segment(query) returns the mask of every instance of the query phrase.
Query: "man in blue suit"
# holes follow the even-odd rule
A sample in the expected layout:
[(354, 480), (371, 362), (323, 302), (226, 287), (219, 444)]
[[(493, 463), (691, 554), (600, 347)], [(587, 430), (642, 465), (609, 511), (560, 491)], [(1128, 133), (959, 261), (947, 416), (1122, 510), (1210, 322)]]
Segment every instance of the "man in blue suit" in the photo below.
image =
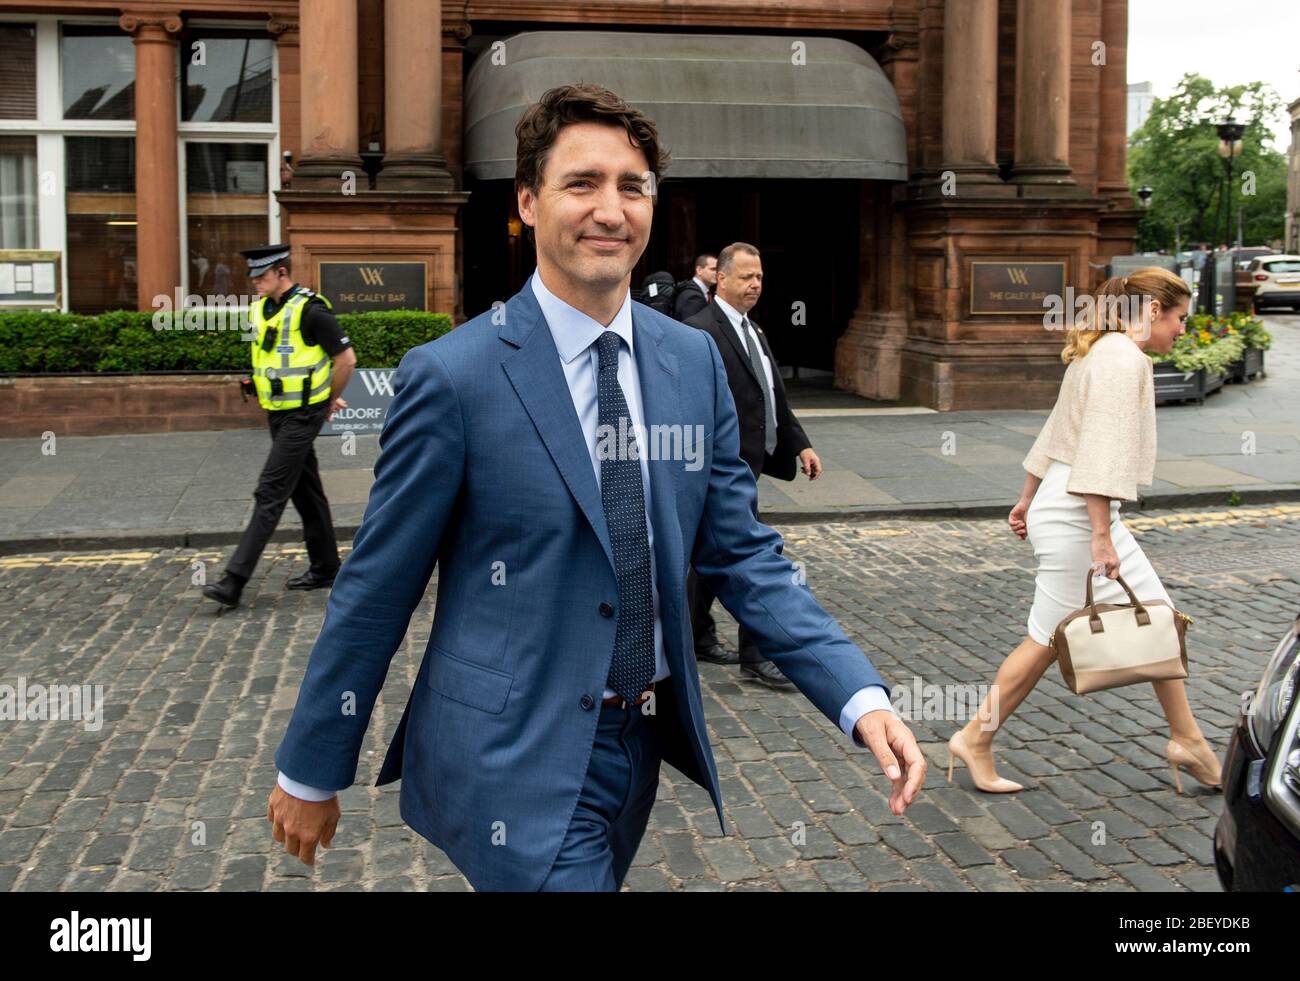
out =
[(769, 657), (828, 718), (873, 752), (892, 783), (890, 810), (901, 814), (919, 791), (927, 767), (914, 739), (890, 708), (887, 688), (865, 655), (821, 608), (783, 552), (782, 538), (754, 518), (755, 477), (740, 455), (737, 418), (719, 350), (708, 335), (630, 301), (630, 275), (650, 236), (655, 185), (669, 161), (650, 119), (604, 88), (584, 85), (551, 89), (519, 119), (516, 186), (520, 215), (536, 236), (537, 270), (518, 294), (435, 341), (409, 351), (399, 366), (365, 517), (338, 577), (276, 762), (281, 774), (267, 806), (275, 840), (311, 865), (317, 844), (328, 848), (340, 816), (336, 792), (352, 784), (373, 705), (437, 561), (439, 570), (435, 617), (419, 674), (376, 783), (401, 779), (401, 816), (445, 852), (477, 889), (617, 890), (633, 858), (655, 797), (661, 759), (709, 790), (725, 834), (716, 767), (708, 744), (684, 582), (691, 563)]

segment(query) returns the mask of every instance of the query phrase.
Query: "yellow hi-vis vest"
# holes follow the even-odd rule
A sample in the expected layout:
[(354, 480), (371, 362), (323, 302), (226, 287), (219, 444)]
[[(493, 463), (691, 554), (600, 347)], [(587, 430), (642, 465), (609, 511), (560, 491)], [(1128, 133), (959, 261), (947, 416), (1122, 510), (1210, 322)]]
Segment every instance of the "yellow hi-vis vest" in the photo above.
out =
[(250, 311), (255, 337), (252, 343), (252, 375), (260, 404), (267, 410), (293, 409), (322, 402), (329, 398), (331, 377), (330, 358), (320, 345), (306, 345), (300, 329), (303, 313), (308, 301), (317, 296), (332, 308), (326, 297), (300, 287), (269, 320), (263, 315), (267, 298), (253, 305)]

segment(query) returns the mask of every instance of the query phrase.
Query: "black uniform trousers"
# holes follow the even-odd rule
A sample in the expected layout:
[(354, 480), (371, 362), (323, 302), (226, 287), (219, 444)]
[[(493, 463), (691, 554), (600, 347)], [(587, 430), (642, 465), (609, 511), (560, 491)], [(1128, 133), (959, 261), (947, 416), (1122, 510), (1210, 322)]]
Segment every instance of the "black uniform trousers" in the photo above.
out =
[(227, 568), (229, 572), (249, 579), (266, 545), (276, 528), (288, 501), (292, 501), (303, 522), (304, 537), (313, 573), (329, 574), (341, 565), (328, 504), (320, 477), (314, 442), (325, 421), (331, 401), (327, 400), (315, 405), (296, 409), (267, 410), (272, 446), (255, 491), (253, 515)]
[[(711, 587), (697, 575), (693, 566), (688, 571), (686, 587), (690, 615), (693, 627), (695, 651), (702, 651), (718, 645), (715, 621), (711, 611), (715, 596)], [(738, 625), (738, 643), (740, 664), (753, 664), (768, 660), (760, 651), (743, 625)], [(755, 498), (755, 516), (757, 519), (757, 498)]]

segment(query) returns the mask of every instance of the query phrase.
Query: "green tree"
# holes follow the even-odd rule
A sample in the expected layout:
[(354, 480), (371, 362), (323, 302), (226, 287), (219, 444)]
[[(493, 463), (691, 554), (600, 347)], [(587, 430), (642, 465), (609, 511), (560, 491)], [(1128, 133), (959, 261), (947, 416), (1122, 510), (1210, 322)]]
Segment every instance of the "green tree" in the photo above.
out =
[(1147, 121), (1131, 136), (1128, 157), (1128, 177), (1131, 190), (1148, 184), (1154, 191), (1150, 207), (1138, 225), (1138, 251), (1172, 250), (1175, 243), (1175, 223), (1180, 221), (1183, 246), (1202, 241), (1215, 245), (1225, 240), (1226, 172), (1215, 124), (1230, 116), (1245, 124), (1242, 154), (1233, 160), (1231, 234), (1235, 241), (1238, 205), (1243, 208), (1243, 245), (1266, 244), (1283, 236), (1286, 186), (1286, 155), (1265, 144), (1272, 136), (1270, 125), (1283, 110), (1283, 102), (1273, 89), (1262, 82), (1219, 88), (1200, 74), (1187, 73), (1169, 98), (1155, 98)]

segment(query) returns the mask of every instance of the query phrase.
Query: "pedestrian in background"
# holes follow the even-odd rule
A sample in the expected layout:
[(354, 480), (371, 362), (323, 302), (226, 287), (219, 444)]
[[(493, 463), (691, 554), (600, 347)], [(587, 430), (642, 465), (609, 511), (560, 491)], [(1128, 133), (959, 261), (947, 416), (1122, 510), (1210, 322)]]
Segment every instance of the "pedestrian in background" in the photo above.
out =
[[(811, 481), (821, 475), (821, 463), (808, 438), (789, 407), (779, 369), (763, 331), (747, 316), (761, 297), (763, 274), (759, 250), (750, 244), (738, 242), (724, 248), (716, 260), (716, 292), (709, 305), (685, 322), (710, 334), (721, 354), (740, 427), (740, 454), (757, 478), (765, 473), (786, 481), (795, 479), (796, 463)], [(691, 571), (687, 583), (697, 660), (722, 664), (740, 664), (742, 675), (773, 688), (786, 689), (792, 687), (776, 665), (762, 655), (743, 624), (739, 630), (739, 656), (733, 654), (719, 643), (711, 610), (714, 598), (711, 588)], [(753, 503), (757, 517), (757, 497)]]
[[(1069, 331), (1062, 358), (1068, 365), (1053, 410), (1023, 464), (1027, 472), (1023, 493), (1007, 519), (1014, 534), (1029, 539), (1039, 563), (1027, 637), (1003, 662), (978, 714), (949, 739), (949, 782), (955, 757), (966, 765), (978, 790), (997, 793), (1016, 792), (1023, 786), (997, 775), (990, 747), (997, 730), (1034, 687), (1056, 656), (1049, 643), (1060, 620), (1085, 605), (1085, 570), (1104, 570), (1104, 585), (1093, 592), (1096, 604), (1127, 602), (1127, 595), (1116, 579), (1122, 574), (1140, 600), (1161, 600), (1174, 606), (1145, 554), (1119, 517), (1120, 500), (1137, 500), (1137, 486), (1152, 483), (1156, 454), (1156, 421), (1152, 353), (1167, 353), (1185, 329), (1191, 291), (1180, 277), (1162, 268), (1148, 267), (1106, 281), (1097, 294), (1097, 321)], [(1199, 782), (1216, 788), (1221, 782), (1219, 762), (1192, 715), (1182, 679), (1152, 682), (1171, 729), (1165, 753), (1176, 774), (1184, 766)]]
[(341, 395), (356, 365), (356, 355), (333, 315), (328, 299), (291, 281), (288, 245), (269, 245), (243, 251), (254, 287), (262, 299), (250, 307), (254, 338), (251, 346), (253, 383), (261, 406), (266, 410), (272, 445), (254, 493), (254, 513), (219, 583), (205, 585), (202, 593), (226, 607), (237, 606), (244, 588), (290, 499), (302, 518), (304, 537), (311, 563), (307, 573), (287, 580), (286, 588), (308, 590), (331, 586), (340, 563), (332, 521), (314, 450), (314, 439), (336, 410), (347, 406)]
[(673, 317), (683, 322), (703, 310), (712, 299), (716, 283), (717, 257), (711, 254), (705, 253), (696, 257), (693, 265), (694, 273), (693, 278), (678, 285), (674, 303)]

